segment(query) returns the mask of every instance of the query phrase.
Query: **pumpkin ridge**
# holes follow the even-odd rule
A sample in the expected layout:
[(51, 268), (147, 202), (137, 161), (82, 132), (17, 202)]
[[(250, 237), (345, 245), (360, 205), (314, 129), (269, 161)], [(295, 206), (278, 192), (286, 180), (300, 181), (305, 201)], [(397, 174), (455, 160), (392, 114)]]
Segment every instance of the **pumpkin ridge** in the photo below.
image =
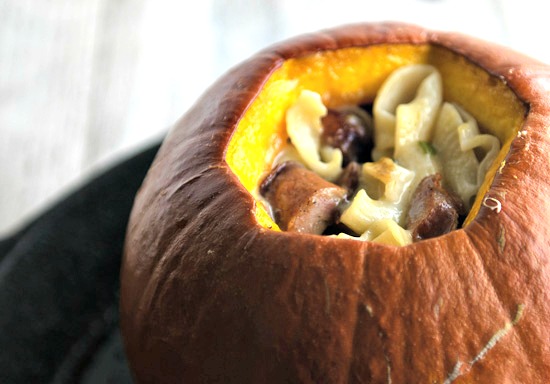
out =
[[(175, 270), (179, 270), (182, 260), (181, 258), (174, 258), (172, 255), (178, 247), (182, 247), (181, 239), (187, 236), (188, 228), (192, 228), (197, 221), (203, 222), (204, 218), (198, 215), (190, 217), (184, 216), (189, 220), (181, 221), (175, 222), (172, 228), (167, 227), (163, 227), (159, 233), (164, 239), (157, 248), (158, 255), (162, 255), (151, 264), (151, 274), (152, 278), (147, 280), (147, 284), (144, 288), (144, 294), (141, 298), (150, 297), (149, 303), (157, 302), (158, 294), (156, 288), (151, 297), (147, 294), (149, 285), (158, 278), (158, 281), (166, 281), (165, 275)], [(164, 201), (173, 201), (174, 205), (180, 203), (182, 199), (177, 195), (202, 178), (224, 167), (215, 165), (211, 165), (204, 168), (177, 185), (174, 189), (167, 194), (168, 198)], [(201, 208), (204, 216), (208, 216), (208, 211), (216, 209), (215, 202), (224, 197), (221, 193), (217, 192), (209, 196), (209, 197)], [(162, 194), (158, 194), (157, 199), (160, 199)], [(146, 306), (151, 308), (151, 305)]]
[[(351, 327), (350, 348), (348, 355), (351, 357), (348, 359), (347, 376), (347, 383), (351, 382), (350, 378), (353, 371), (353, 356), (355, 356), (355, 351), (357, 336), (357, 329), (359, 325), (359, 315), (361, 310), (362, 300), (360, 291), (356, 296), (355, 311), (354, 313), (353, 326)], [(366, 265), (365, 260), (366, 257), (365, 252), (366, 252), (365, 247), (366, 243), (363, 243), (361, 248), (360, 273), (359, 277), (357, 279), (360, 285), (365, 275), (364, 270)]]
[(178, 181), (178, 182), (170, 191), (165, 193), (168, 199), (174, 198), (176, 195), (186, 188), (191, 184), (197, 181), (202, 177), (208, 172), (214, 169), (221, 168), (223, 169), (223, 166), (217, 165), (210, 165), (203, 168), (191, 175), (187, 177), (182, 181)]
[(375, 327), (377, 331), (377, 336), (381, 344), (382, 350), (382, 356), (385, 362), (387, 371), (387, 382), (390, 383), (392, 382), (391, 378), (391, 374), (392, 364), (389, 355), (387, 347), (387, 341), (388, 339), (387, 334), (381, 326), (379, 322), (372, 316), (373, 321), (375, 321)]

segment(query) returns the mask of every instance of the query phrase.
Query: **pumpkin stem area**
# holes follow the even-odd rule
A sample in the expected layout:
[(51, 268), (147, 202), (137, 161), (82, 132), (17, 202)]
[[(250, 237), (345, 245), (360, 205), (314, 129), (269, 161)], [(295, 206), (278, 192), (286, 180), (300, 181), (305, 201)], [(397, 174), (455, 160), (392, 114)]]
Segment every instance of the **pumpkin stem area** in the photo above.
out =
[[(259, 225), (268, 229), (349, 237), (395, 245), (402, 245), (445, 233), (433, 228), (447, 226), (452, 230), (457, 224), (465, 226), (475, 218), (496, 173), (505, 161), (510, 145), (523, 123), (526, 112), (524, 104), (504, 82), (462, 56), (446, 48), (427, 44), (385, 44), (318, 52), (286, 61), (271, 74), (236, 126), (226, 150), (227, 164), (256, 201), (255, 217)], [(441, 224), (441, 215), (432, 214), (441, 207), (452, 214), (452, 222)], [(463, 174), (469, 163), (477, 181), (469, 182)], [(436, 225), (426, 226), (434, 217), (439, 217)], [(443, 128), (431, 128), (440, 124)], [(455, 152), (459, 146), (463, 152)], [(470, 184), (476, 184), (474, 192)], [(438, 204), (426, 204), (428, 200)]]

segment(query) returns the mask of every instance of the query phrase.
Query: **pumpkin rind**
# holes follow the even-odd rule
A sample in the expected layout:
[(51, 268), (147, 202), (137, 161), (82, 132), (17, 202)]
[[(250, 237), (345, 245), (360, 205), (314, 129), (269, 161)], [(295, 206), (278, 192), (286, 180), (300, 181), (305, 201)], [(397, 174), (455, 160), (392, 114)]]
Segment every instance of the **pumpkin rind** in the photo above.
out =
[[(267, 48), (221, 77), (178, 122), (166, 139), (137, 196), (129, 224), (121, 277), (121, 327), (131, 368), (138, 383), (210, 382), (233, 383), (271, 382), (338, 383), (354, 382), (393, 383), (550, 383), (550, 245), (550, 145), (548, 127), (550, 123), (550, 68), (515, 52), (462, 35), (428, 31), (415, 26), (391, 23), (352, 25), (303, 36)], [(365, 242), (275, 231), (260, 226), (256, 217), (256, 202), (225, 161), (228, 145), (241, 119), (272, 73), (286, 61), (319, 52), (383, 44), (430, 44), (458, 54), (505, 82), (529, 111), (505, 158), (495, 165), (495, 175), (479, 200), (477, 212), (464, 229), (400, 248)], [(484, 197), (499, 201), (500, 209), (485, 203)]]

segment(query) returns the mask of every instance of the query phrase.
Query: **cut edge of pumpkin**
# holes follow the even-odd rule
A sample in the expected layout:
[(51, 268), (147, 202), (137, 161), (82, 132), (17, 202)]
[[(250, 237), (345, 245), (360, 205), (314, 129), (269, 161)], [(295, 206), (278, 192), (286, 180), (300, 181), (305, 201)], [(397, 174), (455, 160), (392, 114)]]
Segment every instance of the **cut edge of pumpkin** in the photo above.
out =
[(255, 218), (261, 227), (277, 231), (281, 231), (269, 214), (258, 192), (258, 186), (269, 171), (276, 156), (288, 140), (285, 124), (286, 111), (304, 89), (319, 93), (327, 107), (372, 103), (380, 86), (390, 73), (401, 66), (421, 63), (434, 65), (442, 74), (445, 100), (457, 103), (474, 116), (483, 130), (498, 137), (503, 146), (488, 172), (471, 209), (463, 225), (464, 228), (475, 219), (495, 176), (501, 169), (514, 138), (522, 126), (527, 112), (524, 104), (502, 79), (494, 75), (462, 56), (446, 48), (430, 44), (381, 44), (372, 46), (347, 48), (319, 52), (302, 57), (287, 60), (273, 72), (241, 118), (229, 142), (225, 156), (226, 162), (242, 184), (252, 195), (256, 201)]

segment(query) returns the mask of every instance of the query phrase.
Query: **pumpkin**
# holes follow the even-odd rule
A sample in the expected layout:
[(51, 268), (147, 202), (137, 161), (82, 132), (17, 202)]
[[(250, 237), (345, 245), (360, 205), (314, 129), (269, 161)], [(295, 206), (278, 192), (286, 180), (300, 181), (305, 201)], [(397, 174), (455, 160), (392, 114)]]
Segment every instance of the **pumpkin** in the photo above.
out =
[[(459, 34), (429, 31), (417, 26), (394, 23), (376, 23), (345, 26), (299, 37), (269, 47), (229, 71), (213, 84), (168, 134), (140, 190), (130, 218), (121, 273), (121, 329), (130, 366), (138, 383), (366, 383), (550, 383), (550, 135), (550, 67), (508, 49)], [(500, 139), (502, 147), (462, 228), (439, 237), (401, 247), (332, 237), (280, 231), (254, 195), (286, 139), (284, 113), (303, 88), (318, 92), (327, 106), (371, 103), (381, 83), (396, 67), (417, 63), (432, 63), (443, 75), (445, 99), (461, 104), (486, 130)]]

